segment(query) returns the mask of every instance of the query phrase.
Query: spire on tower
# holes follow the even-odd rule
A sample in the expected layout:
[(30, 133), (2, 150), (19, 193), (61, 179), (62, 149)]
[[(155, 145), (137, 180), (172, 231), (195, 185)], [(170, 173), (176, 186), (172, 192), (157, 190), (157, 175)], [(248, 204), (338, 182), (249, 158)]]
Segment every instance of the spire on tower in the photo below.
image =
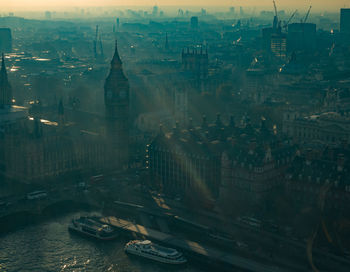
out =
[(112, 61), (111, 60), (112, 67), (115, 67), (116, 65), (121, 66), (122, 64), (122, 62), (119, 56), (118, 49), (117, 38), (115, 41), (115, 50), (114, 55)]
[(97, 50), (97, 46), (98, 30), (98, 25), (96, 25), (96, 27), (95, 38), (93, 42), (93, 46), (94, 56), (96, 60), (98, 56)]
[(115, 50), (114, 55), (111, 61), (111, 66), (110, 71), (106, 79), (105, 84), (105, 101), (106, 105), (113, 105), (116, 103), (120, 103), (122, 102), (127, 104), (129, 95), (129, 84), (127, 79), (124, 74), (122, 66), (122, 62), (119, 56), (117, 43), (117, 39), (115, 45)]

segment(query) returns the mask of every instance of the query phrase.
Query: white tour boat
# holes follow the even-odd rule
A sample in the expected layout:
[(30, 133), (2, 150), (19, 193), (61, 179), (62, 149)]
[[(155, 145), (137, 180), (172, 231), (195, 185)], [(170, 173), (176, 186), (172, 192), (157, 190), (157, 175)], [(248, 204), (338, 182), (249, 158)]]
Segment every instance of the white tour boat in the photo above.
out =
[(140, 256), (160, 262), (168, 264), (183, 264), (187, 262), (187, 261), (181, 252), (177, 251), (176, 249), (168, 248), (155, 244), (148, 240), (135, 240), (128, 242), (125, 246), (125, 252), (136, 255)]

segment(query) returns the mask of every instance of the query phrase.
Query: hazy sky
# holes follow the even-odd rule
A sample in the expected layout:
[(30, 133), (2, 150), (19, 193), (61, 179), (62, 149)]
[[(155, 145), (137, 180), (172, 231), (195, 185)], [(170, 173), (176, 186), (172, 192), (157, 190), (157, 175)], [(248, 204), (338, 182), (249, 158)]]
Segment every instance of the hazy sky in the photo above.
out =
[[(2, 8), (17, 8), (34, 9), (40, 7), (70, 7), (104, 6), (102, 5), (113, 6), (128, 5), (126, 6), (140, 5), (144, 6), (157, 4), (159, 6), (171, 5), (178, 6), (211, 6), (215, 5), (226, 6), (271, 6), (272, 9), (272, 0), (190, 0), (192, 1), (184, 0), (0, 0), (0, 4)], [(346, 6), (350, 8), (350, 0), (276, 0), (278, 6), (282, 8), (294, 6), (296, 7), (306, 7), (311, 4), (316, 9), (331, 7), (334, 9)]]

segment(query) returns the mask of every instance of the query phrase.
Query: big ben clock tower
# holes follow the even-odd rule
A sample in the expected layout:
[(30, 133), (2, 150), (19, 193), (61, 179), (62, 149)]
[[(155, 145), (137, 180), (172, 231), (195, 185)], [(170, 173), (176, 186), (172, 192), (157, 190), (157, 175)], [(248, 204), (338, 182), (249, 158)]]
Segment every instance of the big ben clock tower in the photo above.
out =
[(117, 40), (115, 46), (115, 52), (111, 64), (110, 71), (105, 81), (104, 90), (104, 96), (106, 112), (107, 130), (107, 134), (110, 146), (111, 163), (111, 167), (116, 168), (126, 167), (128, 162), (129, 154), (129, 100), (129, 83), (123, 72), (122, 63), (118, 53)]

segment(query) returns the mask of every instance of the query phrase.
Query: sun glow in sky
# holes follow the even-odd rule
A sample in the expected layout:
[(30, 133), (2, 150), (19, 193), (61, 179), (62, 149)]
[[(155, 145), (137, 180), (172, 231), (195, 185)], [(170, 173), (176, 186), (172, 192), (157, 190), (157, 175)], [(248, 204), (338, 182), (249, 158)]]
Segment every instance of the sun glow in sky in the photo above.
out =
[[(168, 5), (179, 6), (181, 5), (186, 6), (272, 6), (272, 0), (198, 0), (190, 0), (192, 1), (184, 0), (0, 0), (2, 8), (19, 8), (26, 9), (42, 7), (70, 7), (107, 6), (132, 6), (136, 5), (147, 6), (151, 6), (155, 5), (162, 6)], [(322, 8), (326, 9), (328, 7), (338, 8), (346, 6), (346, 7), (350, 7), (350, 0), (306, 0), (276, 0), (278, 7), (303, 7), (312, 5), (316, 8)]]

